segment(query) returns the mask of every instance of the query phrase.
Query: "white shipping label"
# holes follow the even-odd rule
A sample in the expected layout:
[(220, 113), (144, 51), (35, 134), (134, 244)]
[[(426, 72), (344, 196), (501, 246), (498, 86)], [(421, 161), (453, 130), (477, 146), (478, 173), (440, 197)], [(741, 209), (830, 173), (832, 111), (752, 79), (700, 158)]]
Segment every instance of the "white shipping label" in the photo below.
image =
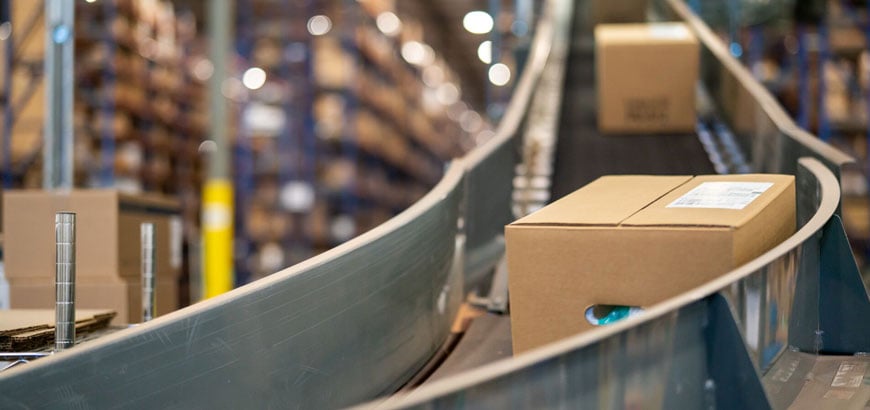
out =
[(843, 362), (840, 365), (831, 384), (832, 387), (849, 388), (857, 388), (861, 386), (867, 369), (867, 364), (859, 362)]
[(686, 26), (679, 24), (652, 24), (649, 28), (650, 37), (658, 39), (674, 39), (672, 40), (686, 39), (691, 37), (690, 33)]
[(718, 181), (716, 182), (705, 182), (699, 185), (669, 204), (666, 208), (710, 208), (742, 210), (774, 184), (769, 182), (730, 182)]

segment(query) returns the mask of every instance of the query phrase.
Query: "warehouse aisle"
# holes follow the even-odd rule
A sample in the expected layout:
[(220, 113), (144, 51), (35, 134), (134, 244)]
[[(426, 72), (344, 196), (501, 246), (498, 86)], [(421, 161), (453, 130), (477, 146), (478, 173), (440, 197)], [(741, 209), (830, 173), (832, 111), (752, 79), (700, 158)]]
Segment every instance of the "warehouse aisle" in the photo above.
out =
[(715, 172), (696, 134), (661, 135), (602, 136), (598, 131), (596, 124), (596, 107), (594, 55), (591, 30), (583, 22), (583, 17), (579, 12), (575, 12), (572, 37), (573, 39), (566, 70), (557, 147), (556, 151), (552, 189), (552, 201), (560, 198), (602, 175), (613, 174), (711, 174)]

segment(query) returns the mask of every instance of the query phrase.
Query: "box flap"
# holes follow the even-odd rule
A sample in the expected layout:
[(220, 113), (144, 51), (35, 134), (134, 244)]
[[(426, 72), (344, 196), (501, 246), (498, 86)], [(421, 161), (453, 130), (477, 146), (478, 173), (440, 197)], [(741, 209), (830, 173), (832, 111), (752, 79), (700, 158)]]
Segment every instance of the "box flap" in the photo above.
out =
[(794, 177), (790, 175), (766, 174), (746, 174), (742, 175), (718, 175), (698, 176), (682, 186), (672, 191), (641, 211), (624, 220), (622, 224), (626, 226), (713, 226), (737, 228), (743, 226), (794, 183)]
[(119, 199), (121, 208), (150, 211), (157, 210), (163, 210), (171, 212), (178, 212), (180, 206), (177, 200), (173, 198), (159, 194), (151, 193), (145, 193), (131, 194), (119, 192)]
[(692, 176), (648, 176), (632, 175), (630, 176), (603, 176), (580, 189), (537, 211), (513, 223), (512, 225), (616, 225), (666, 194), (690, 180)]
[(697, 40), (689, 28), (684, 23), (640, 23), (636, 24), (600, 24), (595, 27), (594, 37), (596, 42), (602, 45), (613, 44), (641, 44), (645, 45), (656, 44), (696, 44)]

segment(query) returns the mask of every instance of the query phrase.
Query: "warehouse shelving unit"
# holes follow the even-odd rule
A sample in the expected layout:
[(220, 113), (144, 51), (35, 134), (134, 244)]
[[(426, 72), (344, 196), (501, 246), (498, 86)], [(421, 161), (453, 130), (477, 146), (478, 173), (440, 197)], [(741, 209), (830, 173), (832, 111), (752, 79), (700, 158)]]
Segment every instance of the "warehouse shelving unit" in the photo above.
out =
[[(253, 66), (265, 70), (267, 80), (261, 89), (246, 91), (247, 99), (240, 104), (244, 120), (247, 110), (263, 108), (263, 99), (272, 98), (265, 108), (286, 127), (270, 136), (243, 127), (236, 144), (237, 216), (237, 250), (249, 258), (236, 264), (239, 285), (324, 251), (373, 228), (408, 207), (436, 183), (442, 175), (444, 164), (468, 148), (462, 145), (469, 137), (446, 113), (445, 107), (431, 107), (431, 90), (422, 82), (423, 67), (404, 61), (399, 51), (405, 42), (423, 42), (420, 25), (406, 18), (401, 32), (388, 35), (377, 30), (377, 15), (393, 10), (388, 2), (356, 2), (347, 0), (303, 1), (279, 4), (264, 0), (238, 3), (240, 72)], [(432, 61), (444, 74), (444, 81), (454, 81), (452, 73), (436, 55)]]
[(6, 38), (0, 40), (2, 44), (2, 64), (3, 70), (2, 87), (3, 123), (2, 127), (3, 173), (3, 186), (8, 189), (23, 184), (39, 184), (42, 176), (29, 170), (38, 168), (40, 154), (42, 123), (42, 106), (44, 98), (43, 69), (44, 41), (42, 36), (44, 24), (44, 9), (42, 1), (5, 3), (3, 28)]
[(785, 2), (759, 3), (732, 1), (727, 8), (714, 2), (700, 1), (693, 2), (695, 10), (724, 38), (732, 39), (744, 52), (737, 56), (794, 116), (798, 125), (813, 132), (821, 139), (859, 159), (862, 165), (849, 167), (843, 171), (843, 204), (845, 225), (857, 256), (866, 269), (870, 256), (870, 201), (868, 197), (868, 180), (870, 176), (870, 158), (867, 154), (870, 129), (867, 124), (869, 100), (867, 75), (870, 59), (867, 49), (870, 25), (865, 1), (829, 0), (801, 5)]

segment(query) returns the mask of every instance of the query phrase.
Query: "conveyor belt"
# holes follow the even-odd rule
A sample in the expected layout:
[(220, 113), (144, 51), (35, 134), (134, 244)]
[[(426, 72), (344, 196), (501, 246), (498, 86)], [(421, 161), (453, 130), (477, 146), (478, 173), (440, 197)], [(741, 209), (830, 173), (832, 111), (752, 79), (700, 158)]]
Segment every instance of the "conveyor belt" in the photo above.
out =
[(432, 374), (426, 383), (449, 377), (494, 361), (507, 358), (512, 355), (512, 347), (510, 329), (510, 318), (506, 315), (488, 313), (473, 320), (457, 346), (440, 367)]
[[(608, 136), (599, 133), (596, 124), (596, 118), (593, 49), (589, 30), (582, 27), (578, 28), (582, 10), (575, 13), (572, 38), (574, 42), (570, 49), (566, 70), (553, 181), (553, 200), (560, 198), (602, 175), (613, 174), (660, 174), (691, 175), (716, 173), (697, 134)], [(509, 317), (489, 314), (475, 320), (449, 357), (427, 381), (431, 381), (483, 365), (510, 355), (511, 342)]]
[(711, 174), (715, 172), (696, 134), (609, 136), (599, 134), (596, 124), (596, 105), (594, 56), (590, 30), (580, 23), (582, 8), (577, 8), (572, 36), (573, 42), (570, 51), (566, 70), (560, 129), (556, 153), (552, 191), (552, 200), (560, 198), (602, 175), (613, 174), (675, 174), (686, 175)]

